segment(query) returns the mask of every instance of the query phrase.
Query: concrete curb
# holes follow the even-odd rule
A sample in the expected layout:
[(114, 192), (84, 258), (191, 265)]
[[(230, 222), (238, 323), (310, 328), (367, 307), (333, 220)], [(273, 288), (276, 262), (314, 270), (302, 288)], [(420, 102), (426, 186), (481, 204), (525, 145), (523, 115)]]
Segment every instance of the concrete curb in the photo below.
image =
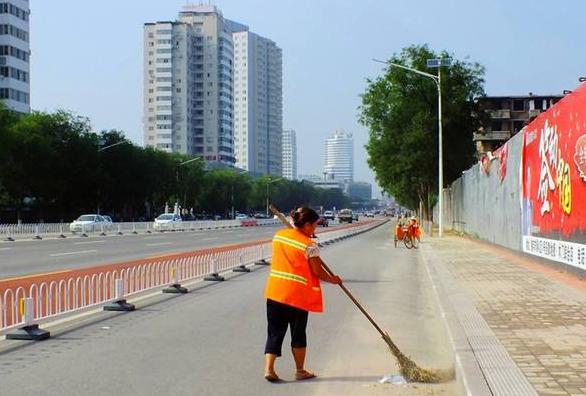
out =
[(420, 246), (421, 255), (420, 256), (426, 267), (426, 271), (434, 289), (434, 295), (448, 335), (454, 355), (454, 369), (457, 384), (462, 394), (478, 396), (493, 396), (480, 367), (475, 357), (471, 346), (452, 306), (449, 301), (446, 287), (441, 280), (436, 268), (431, 262), (426, 251), (427, 247), (422, 243)]
[(537, 393), (482, 317), (475, 307), (466, 291), (451, 275), (446, 269), (435, 264), (433, 257), (433, 247), (426, 245), (421, 248), (421, 256), (426, 265), (427, 271), (432, 283), (454, 352), (454, 362), (457, 382), (465, 395), (521, 395), (536, 396)]

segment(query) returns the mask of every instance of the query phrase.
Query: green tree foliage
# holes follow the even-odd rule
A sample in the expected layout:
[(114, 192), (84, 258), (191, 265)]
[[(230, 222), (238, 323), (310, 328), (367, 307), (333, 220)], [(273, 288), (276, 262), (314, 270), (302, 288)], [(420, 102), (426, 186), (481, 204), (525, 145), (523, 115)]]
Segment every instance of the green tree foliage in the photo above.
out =
[[(359, 121), (369, 129), (369, 140), (366, 146), (369, 166), (374, 170), (377, 181), (381, 187), (395, 197), (400, 204), (407, 207), (416, 208), (421, 201), (428, 214), (437, 199), (438, 181), (438, 124), (437, 87), (434, 80), (397, 67), (386, 67), (384, 75), (372, 80), (367, 80), (368, 85), (362, 97)], [(475, 161), (472, 134), (480, 125), (474, 116), (477, 112), (475, 98), (484, 94), (483, 85), (484, 68), (480, 64), (454, 59), (451, 67), (442, 67), (442, 98), (444, 173), (444, 184), (450, 183)], [(427, 45), (407, 47), (390, 58), (391, 62), (433, 74), (438, 72), (427, 68), (426, 61), (431, 58), (454, 58), (445, 51), (438, 53), (431, 51)]]
[(14, 222), (17, 218), (26, 221), (69, 221), (84, 213), (98, 212), (112, 215), (115, 220), (130, 220), (151, 219), (178, 202), (182, 208), (193, 209), (194, 213), (230, 217), (232, 207), (239, 212), (252, 213), (266, 210), (267, 182), (273, 180), (269, 185), (270, 199), (285, 211), (303, 205), (319, 208), (344, 207), (348, 205), (347, 198), (338, 190), (320, 190), (309, 183), (270, 178), (265, 176), (254, 179), (247, 173), (231, 169), (206, 170), (203, 161), (179, 154), (171, 154), (151, 148), (141, 148), (128, 141), (120, 130), (92, 132), (89, 120), (64, 111), (53, 113), (35, 112), (22, 116), (0, 107), (0, 222)]

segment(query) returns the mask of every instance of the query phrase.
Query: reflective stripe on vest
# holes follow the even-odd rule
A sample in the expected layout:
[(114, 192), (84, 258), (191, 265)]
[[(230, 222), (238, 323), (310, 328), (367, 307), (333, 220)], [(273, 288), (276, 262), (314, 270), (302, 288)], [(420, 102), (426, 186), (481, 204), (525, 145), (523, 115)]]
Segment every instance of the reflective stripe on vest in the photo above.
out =
[(279, 271), (272, 269), (270, 273), (270, 276), (282, 279), (289, 280), (300, 283), (304, 285), (307, 285), (307, 279), (304, 277), (286, 272), (280, 271)]
[(287, 238), (280, 235), (276, 235), (273, 239), (273, 242), (277, 242), (282, 243), (294, 248), (305, 251), (307, 249), (307, 245), (293, 239)]

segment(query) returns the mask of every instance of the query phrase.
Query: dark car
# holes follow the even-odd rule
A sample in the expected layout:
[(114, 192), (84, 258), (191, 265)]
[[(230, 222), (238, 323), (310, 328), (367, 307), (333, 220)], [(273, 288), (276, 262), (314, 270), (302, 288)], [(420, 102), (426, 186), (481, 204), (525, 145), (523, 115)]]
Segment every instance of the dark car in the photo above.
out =
[(320, 216), (316, 224), (324, 227), (328, 227), (329, 225), (329, 221), (326, 217), (322, 216)]

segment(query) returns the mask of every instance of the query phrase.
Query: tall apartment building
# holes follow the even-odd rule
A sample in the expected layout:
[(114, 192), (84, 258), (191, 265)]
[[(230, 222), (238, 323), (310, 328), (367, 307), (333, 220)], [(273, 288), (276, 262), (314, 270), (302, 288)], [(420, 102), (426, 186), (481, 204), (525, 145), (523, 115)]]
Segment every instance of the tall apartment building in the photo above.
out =
[(227, 22), (217, 8), (211, 5), (185, 5), (180, 13), (177, 21), (167, 21), (144, 24), (144, 139), (145, 145), (171, 152), (202, 156), (207, 162), (230, 166), (234, 165), (233, 144), (233, 50), (232, 33)]
[(30, 9), (28, 0), (11, 0), (0, 2), (0, 97), (8, 108), (21, 113), (30, 113), (30, 64), (29, 21)]
[(297, 180), (297, 149), (296, 134), (295, 130), (290, 129), (283, 131), (282, 140), (282, 167), (283, 171), (282, 176), (287, 179), (292, 180)]
[(353, 139), (352, 134), (347, 133), (340, 129), (338, 129), (333, 134), (333, 135), (326, 139), (326, 151), (325, 156), (324, 179), (335, 180), (342, 183), (348, 183), (353, 181)]
[(234, 50), (234, 137), (236, 166), (245, 169), (254, 174), (269, 174), (281, 176), (282, 170), (282, 50), (271, 40), (249, 31), (247, 26), (232, 23)]
[(564, 96), (558, 95), (550, 95), (546, 96), (529, 93), (529, 95), (515, 96), (487, 96), (478, 98), (480, 108), (488, 114), (488, 119), (479, 131), (474, 132), (473, 139), (476, 145), (477, 155), (481, 156), (487, 152), (495, 150), (517, 133), (528, 123), (541, 113), (549, 108)]

